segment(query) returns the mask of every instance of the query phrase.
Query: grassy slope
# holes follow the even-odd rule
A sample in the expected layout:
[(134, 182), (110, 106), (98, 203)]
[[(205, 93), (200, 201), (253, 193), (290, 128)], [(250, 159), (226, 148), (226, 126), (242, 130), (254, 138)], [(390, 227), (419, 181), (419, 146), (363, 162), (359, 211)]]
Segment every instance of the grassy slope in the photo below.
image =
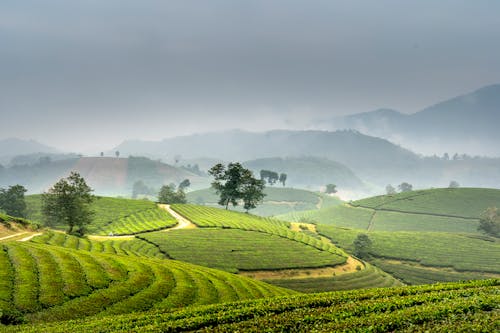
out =
[[(253, 214), (261, 216), (272, 216), (291, 212), (316, 209), (339, 205), (342, 202), (337, 198), (315, 192), (300, 189), (284, 188), (277, 185), (273, 187), (267, 186), (265, 190), (266, 197), (264, 198), (264, 202), (251, 211)], [(198, 204), (204, 204), (217, 207), (218, 197), (212, 189), (205, 189), (187, 193), (188, 202)], [(243, 211), (242, 207), (231, 207), (232, 210)]]
[(86, 316), (127, 313), (152, 309), (165, 310), (196, 304), (206, 304), (269, 296), (290, 294), (290, 291), (227, 273), (177, 261), (152, 259), (143, 257), (110, 255), (30, 242), (26, 243), (8, 242), (0, 246), (0, 275), (0, 308), (20, 311), (26, 315), (26, 319), (32, 322), (42, 322), (81, 318)]
[[(175, 225), (177, 223), (174, 218), (162, 209), (158, 208), (155, 203), (147, 200), (139, 200), (105, 197), (97, 197), (92, 206), (95, 214), (93, 223), (88, 226), (89, 233), (104, 235), (112, 233), (116, 235), (134, 234), (140, 232), (152, 231)], [(41, 211), (41, 195), (32, 195), (26, 197), (26, 201), (30, 218), (35, 221), (42, 222), (43, 219)], [(53, 228), (66, 231), (67, 227), (63, 225), (54, 225)]]
[(187, 308), (177, 312), (165, 313), (152, 312), (31, 326), (18, 327), (8, 331), (33, 332), (45, 331), (58, 332), (118, 332), (122, 331), (139, 332), (192, 331), (196, 330), (226, 332), (286, 332), (290, 331), (303, 332), (375, 331), (380, 332), (402, 331), (411, 332), (492, 332), (500, 330), (500, 297), (498, 293), (499, 280), (445, 284), (383, 289), (376, 289), (282, 297), (209, 306)]

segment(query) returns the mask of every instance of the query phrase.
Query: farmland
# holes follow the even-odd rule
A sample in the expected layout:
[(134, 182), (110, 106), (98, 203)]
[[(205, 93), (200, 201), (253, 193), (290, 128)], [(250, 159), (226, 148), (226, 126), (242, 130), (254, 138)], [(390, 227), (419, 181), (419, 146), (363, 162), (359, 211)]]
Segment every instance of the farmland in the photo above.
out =
[(386, 332), (391, 331), (424, 332), (428, 331), (437, 332), (494, 332), (500, 329), (500, 316), (499, 311), (500, 297), (498, 290), (500, 283), (498, 279), (472, 282), (442, 284), (382, 289), (374, 289), (282, 297), (198, 307), (192, 307), (173, 312), (148, 312), (29, 326), (16, 327), (12, 332), (37, 332), (41, 331), (62, 332), (74, 331), (83, 332), (139, 332), (192, 331), (196, 330), (226, 332), (295, 331), (299, 332), (368, 331)]

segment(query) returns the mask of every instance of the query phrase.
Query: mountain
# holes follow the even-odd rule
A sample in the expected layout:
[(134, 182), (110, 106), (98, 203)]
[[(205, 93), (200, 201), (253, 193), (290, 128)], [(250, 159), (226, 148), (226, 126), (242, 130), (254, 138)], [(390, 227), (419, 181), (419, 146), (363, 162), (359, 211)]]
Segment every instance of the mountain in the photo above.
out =
[(424, 109), (416, 113), (407, 115), (393, 110), (384, 109), (342, 117), (335, 118), (316, 124), (322, 126), (326, 123), (328, 128), (335, 129), (355, 129), (363, 133), (388, 139), (419, 152), (428, 154), (459, 153), (465, 153), (473, 155), (481, 155), (500, 156), (500, 147), (497, 143), (500, 139), (500, 132), (497, 125), (500, 121), (500, 84), (483, 87), (476, 91), (450, 99)]
[(419, 160), (417, 155), (384, 139), (368, 136), (352, 130), (342, 131), (301, 131), (279, 130), (257, 133), (234, 130), (232, 131), (210, 133), (171, 138), (156, 142), (146, 141), (126, 141), (116, 148), (123, 155), (144, 155), (157, 158), (167, 159), (177, 155), (189, 160), (204, 157), (209, 157), (213, 159), (229, 161), (245, 161), (263, 158), (286, 157), (302, 157), (309, 156), (329, 159), (345, 165), (361, 178), (378, 181), (385, 181), (386, 175), (391, 177), (404, 171), (405, 174), (413, 169)]
[(55, 148), (45, 145), (33, 140), (26, 140), (15, 138), (9, 138), (5, 139), (0, 139), (0, 163), (5, 164), (9, 163), (11, 159), (15, 156), (20, 155), (26, 155), (36, 153), (55, 153), (59, 152)]

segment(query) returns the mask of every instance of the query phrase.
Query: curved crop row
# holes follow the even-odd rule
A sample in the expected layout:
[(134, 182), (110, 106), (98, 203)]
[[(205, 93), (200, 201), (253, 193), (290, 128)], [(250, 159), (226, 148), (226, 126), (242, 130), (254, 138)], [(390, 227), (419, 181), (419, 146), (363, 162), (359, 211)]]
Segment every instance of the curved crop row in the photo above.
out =
[(192, 307), (173, 312), (151, 312), (65, 322), (15, 328), (21, 332), (33, 332), (40, 331), (63, 332), (73, 331), (84, 332), (176, 332), (197, 330), (223, 332), (282, 332), (286, 331), (303, 332), (363, 332), (367, 331), (380, 332), (398, 331), (417, 332), (494, 332), (500, 330), (500, 296), (498, 292), (500, 280), (486, 280), (461, 283), (453, 283), (406, 287), (362, 290), (272, 298), (199, 307)]
[[(142, 257), (107, 255), (41, 244), (10, 242), (2, 246), (0, 253), (1, 274), (3, 279), (0, 283), (0, 305), (2, 310), (13, 310), (22, 312), (26, 319), (32, 322), (43, 322), (81, 318), (98, 314), (120, 314), (153, 309), (165, 310), (194, 304), (199, 305), (276, 295), (284, 295), (292, 293), (291, 291), (207, 268), (170, 260), (157, 260)], [(245, 294), (237, 291), (243, 287), (250, 291)]]
[(125, 217), (110, 221), (108, 224), (104, 225), (97, 230), (97, 233), (103, 235), (130, 235), (145, 232), (155, 231), (171, 227), (177, 224), (177, 220), (164, 210), (157, 207), (155, 208), (138, 212)]

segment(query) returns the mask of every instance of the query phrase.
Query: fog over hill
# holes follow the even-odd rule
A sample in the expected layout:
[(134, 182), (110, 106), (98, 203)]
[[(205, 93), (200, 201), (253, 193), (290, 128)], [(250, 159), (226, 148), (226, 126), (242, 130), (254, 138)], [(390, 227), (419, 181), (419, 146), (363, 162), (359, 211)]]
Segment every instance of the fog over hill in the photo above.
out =
[(31, 154), (36, 153), (56, 153), (59, 151), (57, 149), (40, 143), (34, 140), (26, 140), (15, 138), (8, 138), (6, 139), (0, 139), (0, 164), (5, 164), (9, 163), (14, 156)]
[(463, 153), (474, 155), (500, 156), (500, 147), (498, 143), (500, 139), (500, 132), (497, 127), (500, 122), (500, 84), (483, 87), (473, 92), (449, 99), (413, 114), (406, 114), (390, 109), (380, 109), (375, 111), (334, 118), (329, 120), (316, 123), (317, 125), (334, 129), (355, 129), (369, 135), (382, 137), (424, 154)]

